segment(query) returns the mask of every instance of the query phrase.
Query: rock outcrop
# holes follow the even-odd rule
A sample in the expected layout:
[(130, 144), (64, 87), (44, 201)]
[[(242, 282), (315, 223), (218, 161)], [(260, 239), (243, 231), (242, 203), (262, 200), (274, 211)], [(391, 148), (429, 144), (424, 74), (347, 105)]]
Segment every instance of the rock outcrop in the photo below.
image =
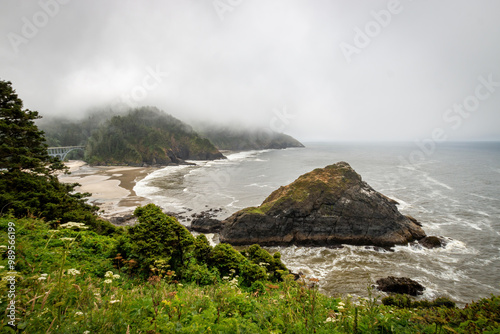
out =
[(258, 207), (247, 208), (237, 212), (225, 220), (220, 237), (221, 241), (235, 245), (257, 244), (264, 245), (333, 245), (346, 244), (388, 247), (424, 238), (425, 233), (416, 221), (401, 214), (398, 210), (394, 201), (372, 189), (345, 161), (324, 168), (316, 169), (301, 176), (291, 184), (281, 187), (275, 191)]
[(212, 218), (207, 218), (203, 217), (205, 218), (199, 218), (193, 219), (193, 220), (189, 229), (200, 233), (219, 233), (223, 227), (224, 225), (220, 220)]
[(396, 277), (390, 276), (386, 278), (382, 278), (376, 281), (378, 290), (391, 293), (402, 294), (407, 294), (413, 296), (421, 295), (425, 289), (421, 284), (409, 278), (405, 277)]

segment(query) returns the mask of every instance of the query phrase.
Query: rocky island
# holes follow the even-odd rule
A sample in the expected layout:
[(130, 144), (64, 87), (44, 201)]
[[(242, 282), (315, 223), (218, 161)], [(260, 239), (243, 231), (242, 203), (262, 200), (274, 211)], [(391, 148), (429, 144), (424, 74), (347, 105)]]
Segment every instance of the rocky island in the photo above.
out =
[(268, 246), (275, 245), (314, 245), (321, 246), (345, 244), (391, 247), (397, 244), (403, 244), (424, 238), (426, 234), (416, 220), (399, 212), (395, 201), (374, 190), (344, 161), (323, 168), (319, 168), (303, 175), (293, 182), (274, 191), (260, 206), (247, 208), (235, 213), (224, 221), (220, 236), (220, 241), (236, 245), (260, 244)]

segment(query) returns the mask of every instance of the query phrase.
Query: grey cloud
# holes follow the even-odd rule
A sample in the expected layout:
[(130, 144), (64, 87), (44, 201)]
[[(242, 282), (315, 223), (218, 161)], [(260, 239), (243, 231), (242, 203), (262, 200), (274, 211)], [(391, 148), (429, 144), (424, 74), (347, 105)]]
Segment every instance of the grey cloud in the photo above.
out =
[[(155, 105), (181, 119), (194, 119), (268, 126), (275, 110), (284, 107), (294, 116), (283, 130), (304, 140), (419, 140), (430, 137), (434, 128), (444, 128), (450, 140), (500, 139), (499, 121), (500, 87), (455, 127), (456, 123), (442, 118), (446, 110), (474, 93), (479, 77), (491, 75), (500, 83), (500, 22), (496, 17), (500, 10), (499, 1), (399, 0), (399, 13), (391, 15), (390, 22), (371, 38), (369, 45), (358, 49), (348, 62), (340, 47), (343, 42), (355, 46), (355, 28), (365, 29), (377, 14), (387, 10), (396, 1), (284, 0), (266, 1), (262, 0), (220, 1), (232, 9), (218, 14), (213, 1), (155, 1), (141, 2), (129, 0), (96, 1), (58, 0), (23, 1), (7, 0), (0, 3), (0, 78), (11, 81), (28, 108), (40, 111), (42, 115), (73, 114), (76, 118), (89, 108), (118, 101), (135, 93), (137, 105)], [(25, 43), (18, 45), (19, 52), (15, 53), (10, 40), (14, 33), (22, 37), (23, 25), (51, 4), (56, 13)], [(149, 69), (158, 67), (168, 74), (144, 96), (140, 95)]]

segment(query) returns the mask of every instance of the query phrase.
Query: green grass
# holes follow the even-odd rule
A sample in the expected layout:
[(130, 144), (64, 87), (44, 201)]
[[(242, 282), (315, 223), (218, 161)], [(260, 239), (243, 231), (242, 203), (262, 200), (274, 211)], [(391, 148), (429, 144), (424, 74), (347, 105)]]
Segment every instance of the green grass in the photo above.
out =
[[(112, 237), (98, 235), (90, 231), (61, 229), (52, 232), (43, 221), (28, 219), (19, 220), (1, 218), (0, 223), (0, 245), (8, 245), (8, 222), (14, 222), (16, 237), (16, 269), (19, 274), (16, 278), (16, 329), (10, 326), (5, 312), (8, 304), (6, 280), (1, 280), (0, 333), (133, 333), (381, 333), (500, 333), (500, 298), (495, 296), (472, 303), (463, 309), (413, 304), (403, 300), (398, 306), (380, 304), (379, 297), (370, 292), (370, 297), (365, 299), (330, 297), (324, 295), (310, 285), (318, 283), (316, 279), (303, 277), (298, 281), (293, 281), (293, 276), (283, 272), (283, 281), (277, 283), (256, 281), (249, 287), (243, 287), (241, 279), (231, 272), (226, 276), (214, 279), (211, 284), (202, 286), (179, 279), (173, 272), (144, 279), (125, 274), (115, 258), (118, 241)], [(8, 276), (8, 249), (1, 247), (0, 276)]]

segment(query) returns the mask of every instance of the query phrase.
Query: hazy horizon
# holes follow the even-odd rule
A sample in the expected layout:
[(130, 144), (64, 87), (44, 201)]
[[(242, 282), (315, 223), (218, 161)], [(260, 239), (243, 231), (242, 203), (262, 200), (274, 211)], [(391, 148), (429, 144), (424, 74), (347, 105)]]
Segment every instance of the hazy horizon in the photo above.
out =
[(279, 0), (271, 1), (217, 0), (202, 2), (192, 0), (139, 2), (130, 0), (88, 1), (63, 0), (17, 1), (8, 0), (0, 3), (0, 79), (10, 81), (27, 108), (39, 111), (42, 116), (79, 117), (94, 108), (155, 106), (181, 120), (263, 127), (288, 134), (304, 142), (327, 141), (500, 141), (500, 22), (497, 18), (500, 2), (492, 0), (477, 2), (448, 0), (439, 2), (402, 0), (345, 2), (338, 0)]

